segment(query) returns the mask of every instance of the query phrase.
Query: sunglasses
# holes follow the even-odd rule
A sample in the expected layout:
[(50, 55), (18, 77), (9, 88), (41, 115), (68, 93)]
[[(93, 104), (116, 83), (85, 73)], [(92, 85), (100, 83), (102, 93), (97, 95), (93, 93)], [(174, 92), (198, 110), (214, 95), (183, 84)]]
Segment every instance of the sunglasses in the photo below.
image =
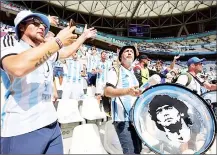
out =
[(24, 21), (23, 22), (23, 23), (27, 23), (32, 24), (38, 27), (41, 25), (43, 25), (46, 30), (48, 28), (46, 24), (45, 24), (40, 20), (36, 18), (33, 17), (28, 19)]
[(203, 65), (200, 61), (199, 63), (195, 63), (195, 65)]

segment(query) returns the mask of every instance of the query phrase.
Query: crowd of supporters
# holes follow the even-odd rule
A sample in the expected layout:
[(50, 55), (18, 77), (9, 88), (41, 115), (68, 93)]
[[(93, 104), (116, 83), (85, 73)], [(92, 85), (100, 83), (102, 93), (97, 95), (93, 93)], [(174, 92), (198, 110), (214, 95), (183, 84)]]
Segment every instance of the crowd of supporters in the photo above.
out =
[[(23, 109), (16, 109), (16, 106), (9, 108), (19, 111), (19, 115), (31, 118), (30, 121), (22, 117), (18, 117), (14, 116), (11, 120), (4, 124), (10, 123), (12, 127), (20, 124), (14, 121), (25, 122), (24, 126), (15, 132), (11, 127), (8, 131), (3, 125), (4, 137), (5, 141), (1, 143), (5, 146), (9, 145), (7, 140), (14, 136), (19, 141), (28, 138), (37, 138), (38, 127), (40, 126), (40, 132), (48, 132), (54, 139), (60, 136), (60, 132), (53, 136), (41, 122), (43, 122), (50, 127), (55, 126), (55, 130), (59, 128), (54, 111), (50, 105), (51, 96), (54, 104), (58, 98), (80, 100), (87, 98), (87, 88), (92, 86), (94, 96), (97, 100), (99, 104), (103, 103), (104, 109), (108, 117), (112, 117), (115, 123), (115, 127), (119, 137), (130, 139), (130, 137), (121, 135), (122, 133), (118, 131), (122, 122), (129, 122), (129, 118), (126, 118), (123, 109), (116, 109), (115, 113), (112, 113), (111, 106), (114, 112), (115, 103), (120, 106), (121, 100), (112, 102), (109, 106), (105, 104), (107, 97), (116, 98), (123, 96), (125, 102), (132, 105), (137, 97), (142, 93), (136, 88), (143, 85), (147, 82), (154, 76), (158, 76), (160, 79), (158, 83), (179, 83), (194, 91), (195, 87), (200, 89), (196, 90), (196, 93), (201, 94), (207, 91), (216, 90), (216, 62), (193, 57), (186, 62), (179, 61), (181, 55), (177, 55), (170, 61), (161, 60), (157, 58), (153, 60), (149, 59), (148, 56), (141, 52), (141, 47), (144, 45), (145, 50), (163, 50), (167, 51), (171, 49), (171, 45), (160, 43), (141, 43), (123, 47), (114, 52), (104, 50), (100, 49), (93, 45), (89, 46), (83, 44), (85, 40), (96, 36), (96, 30), (93, 28), (87, 29), (86, 25), (82, 34), (76, 41), (77, 35), (71, 33), (75, 27), (68, 27), (62, 30), (56, 35), (49, 30), (50, 23), (49, 19), (43, 15), (37, 13), (36, 15), (29, 11), (21, 11), (19, 15), (15, 20), (15, 28), (5, 25), (2, 28), (1, 40), (1, 48), (2, 52), (1, 61), (1, 76), (4, 85), (5, 93), (5, 103), (11, 103), (15, 106), (18, 102)], [(196, 84), (192, 84), (192, 81), (188, 82), (187, 71), (195, 79), (200, 80)], [(49, 110), (51, 117), (47, 120), (43, 120), (43, 116), (48, 117), (49, 114), (39, 110)], [(28, 65), (13, 65), (19, 62), (28, 62)], [(57, 82), (62, 88), (62, 93), (58, 93)], [(35, 119), (37, 125), (32, 125), (30, 129), (28, 124), (32, 124)], [(123, 148), (124, 153), (133, 153), (133, 148), (128, 152)], [(26, 107), (32, 114), (23, 112)], [(37, 64), (29, 63), (38, 58)], [(46, 55), (40, 58), (47, 51), (41, 47), (49, 49)], [(129, 131), (124, 131), (128, 134), (133, 131), (136, 137), (135, 130)], [(33, 131), (36, 135), (29, 134), (29, 130)], [(32, 52), (36, 54), (35, 59), (32, 58)], [(3, 110), (4, 115), (8, 115), (8, 111)], [(39, 113), (38, 119), (32, 116)], [(23, 138), (19, 139), (20, 134), (24, 134)], [(45, 137), (40, 137), (39, 144)], [(20, 66), (24, 71), (17, 70)], [(61, 148), (57, 148), (57, 151), (62, 152)], [(36, 105), (42, 105), (38, 110)], [(135, 153), (139, 153), (140, 148), (135, 148), (138, 149)], [(30, 35), (37, 32), (34, 37)], [(49, 52), (53, 50), (52, 57)], [(59, 143), (61, 146), (61, 138), (59, 138)], [(28, 99), (28, 107), (25, 106)], [(40, 44), (36, 41), (40, 39)], [(129, 111), (131, 107), (129, 106), (127, 110)], [(21, 56), (26, 57), (23, 60)], [(31, 29), (37, 30), (32, 32)], [(35, 111), (31, 111), (32, 107)], [(177, 44), (172, 45), (177, 47)], [(48, 94), (52, 91), (52, 94)], [(124, 147), (123, 141), (121, 141)]]

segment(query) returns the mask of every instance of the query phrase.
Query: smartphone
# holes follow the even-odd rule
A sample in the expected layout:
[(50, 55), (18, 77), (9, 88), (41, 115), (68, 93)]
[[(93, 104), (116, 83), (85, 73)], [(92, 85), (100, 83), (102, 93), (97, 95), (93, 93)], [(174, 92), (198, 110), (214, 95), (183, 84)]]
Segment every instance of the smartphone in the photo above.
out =
[(70, 19), (69, 25), (70, 29), (71, 27), (76, 25), (73, 19)]

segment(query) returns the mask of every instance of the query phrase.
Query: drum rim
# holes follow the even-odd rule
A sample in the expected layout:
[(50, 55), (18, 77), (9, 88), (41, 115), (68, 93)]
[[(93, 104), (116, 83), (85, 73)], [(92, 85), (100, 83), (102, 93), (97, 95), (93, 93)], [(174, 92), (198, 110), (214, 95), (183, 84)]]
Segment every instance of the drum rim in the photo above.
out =
[[(205, 95), (210, 94), (208, 93), (216, 92), (216, 96), (217, 94), (217, 90), (213, 90), (206, 92), (202, 94), (201, 95), (202, 98), (206, 101), (208, 105), (212, 104), (214, 103), (209, 103), (204, 99)], [(211, 109), (213, 110), (212, 107)], [(214, 111), (213, 112), (214, 114)], [(216, 121), (217, 121), (217, 120), (216, 119)], [(217, 127), (217, 124), (216, 125)]]
[(216, 92), (217, 94), (217, 90), (210, 90), (212, 91), (208, 91), (206, 92), (201, 94), (201, 96), (203, 96), (207, 94), (212, 92)]
[[(180, 84), (170, 83), (165, 83), (161, 84), (158, 84), (151, 86), (147, 89), (142, 92), (142, 94), (147, 91), (153, 88), (160, 86), (176, 86), (182, 88), (183, 88), (188, 91), (192, 93), (198, 97), (205, 105), (208, 110), (211, 114), (211, 117), (215, 120), (213, 121), (214, 123), (214, 129), (213, 133), (214, 133), (208, 146), (206, 149), (200, 152), (196, 152), (193, 154), (197, 153), (201, 154), (204, 153), (209, 150), (212, 145), (213, 145), (216, 135), (217, 126), (216, 119), (214, 113), (212, 109), (209, 105), (205, 100), (205, 99), (201, 98), (203, 97), (199, 95), (190, 89)], [(148, 145), (147, 144), (140, 135), (138, 131), (137, 130), (137, 129), (134, 124), (134, 111), (136, 103), (139, 99), (141, 97), (137, 97), (137, 98), (134, 103), (132, 107), (130, 117), (131, 121), (133, 124), (138, 135), (143, 143), (145, 143), (148, 148), (155, 153), (159, 154), (163, 154), (159, 152), (158, 152), (154, 149)]]

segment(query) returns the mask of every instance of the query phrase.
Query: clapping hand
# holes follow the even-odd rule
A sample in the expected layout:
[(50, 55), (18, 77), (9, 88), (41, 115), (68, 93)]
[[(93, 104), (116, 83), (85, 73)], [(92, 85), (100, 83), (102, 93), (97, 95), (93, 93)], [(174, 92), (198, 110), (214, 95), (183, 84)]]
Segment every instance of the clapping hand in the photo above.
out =
[(141, 95), (142, 91), (138, 89), (140, 87), (136, 86), (133, 86), (135, 87), (128, 88), (127, 93), (129, 95), (133, 96), (137, 96)]
[(85, 24), (85, 26), (83, 34), (86, 39), (91, 38), (95, 38), (96, 34), (97, 34), (97, 30), (95, 29), (94, 28), (94, 27), (87, 29), (87, 24)]

